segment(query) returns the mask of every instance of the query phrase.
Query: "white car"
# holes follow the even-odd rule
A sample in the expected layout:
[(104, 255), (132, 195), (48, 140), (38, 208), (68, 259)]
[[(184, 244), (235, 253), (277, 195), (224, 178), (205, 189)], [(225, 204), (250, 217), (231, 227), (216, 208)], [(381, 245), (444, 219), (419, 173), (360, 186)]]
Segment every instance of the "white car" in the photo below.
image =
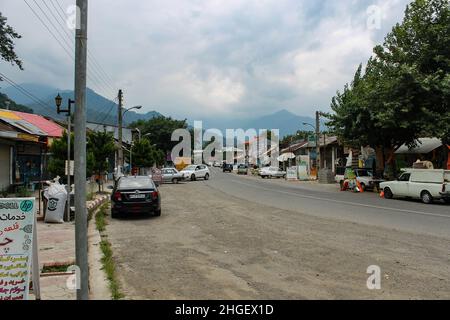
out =
[(186, 180), (191, 179), (189, 180), (194, 181), (200, 178), (204, 179), (205, 180), (209, 180), (210, 176), (210, 172), (208, 167), (205, 165), (191, 165), (185, 168), (180, 172)]
[(384, 197), (387, 199), (391, 199), (395, 197), (404, 197), (416, 199), (421, 199), (424, 203), (429, 204), (433, 202), (433, 200), (439, 200), (441, 199), (448, 203), (450, 202), (450, 170), (411, 169), (406, 169), (405, 171), (396, 181), (384, 182), (380, 184), (380, 188), (384, 191)]
[(264, 178), (268, 178), (271, 179), (272, 177), (281, 178), (286, 178), (286, 172), (277, 167), (265, 167), (260, 170), (259, 174), (264, 180)]

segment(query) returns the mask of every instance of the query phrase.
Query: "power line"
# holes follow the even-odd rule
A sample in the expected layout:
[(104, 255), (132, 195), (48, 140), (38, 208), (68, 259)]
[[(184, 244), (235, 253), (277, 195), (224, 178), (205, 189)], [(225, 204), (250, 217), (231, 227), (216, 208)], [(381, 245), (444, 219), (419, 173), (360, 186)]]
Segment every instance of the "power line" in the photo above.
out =
[[(23, 0), (26, 4), (41, 23), (47, 30), (50, 34), (58, 43), (69, 56), (72, 61), (74, 61), (73, 51), (71, 54), (71, 52), (70, 43), (69, 45), (69, 49), (67, 48), (55, 34), (48, 25), (36, 11), (28, 2), (27, 0)], [(39, 4), (36, 3), (36, 0), (33, 0), (34, 2), (44, 14), (47, 19), (53, 27), (55, 29), (57, 29), (50, 19)], [(94, 79), (93, 76), (88, 74), (88, 78), (94, 83), (98, 85), (99, 85), (99, 82), (97, 78)], [(60, 32), (58, 32), (59, 37), (60, 35), (64, 40), (66, 39), (62, 36)], [(109, 92), (109, 88), (105, 91)], [(103, 86), (101, 85), (98, 87), (100, 88)], [(67, 42), (64, 43), (67, 44)], [(105, 86), (104, 89), (106, 88)]]
[(35, 103), (49, 110), (53, 113), (56, 111), (49, 105), (45, 102), (34, 95), (20, 85), (15, 82), (2, 73), (0, 71), (0, 76), (12, 86), (21, 93), (29, 98)]
[[(102, 79), (107, 84), (114, 90), (115, 90), (113, 83), (114, 82), (108, 74), (103, 69), (98, 61), (88, 48), (88, 60), (90, 57), (93, 67), (95, 67), (98, 74)], [(68, 17), (64, 11), (60, 4), (57, 0), (55, 0), (59, 9), (56, 7), (53, 1), (50, 1), (50, 2), (64, 24)], [(64, 28), (65, 32), (70, 36), (70, 34), (67, 30), (67, 28)]]

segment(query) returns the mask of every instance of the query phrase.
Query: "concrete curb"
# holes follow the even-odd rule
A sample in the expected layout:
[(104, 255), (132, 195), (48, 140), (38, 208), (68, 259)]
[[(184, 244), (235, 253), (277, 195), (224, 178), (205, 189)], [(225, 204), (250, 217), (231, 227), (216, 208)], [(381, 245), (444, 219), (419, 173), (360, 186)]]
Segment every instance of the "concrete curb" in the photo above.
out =
[(94, 210), (96, 209), (106, 201), (109, 197), (108, 195), (102, 195), (94, 200), (90, 201), (87, 202), (87, 210), (89, 211)]
[[(111, 300), (111, 293), (109, 287), (109, 283), (101, 261), (103, 254), (100, 247), (100, 244), (102, 240), (101, 237), (100, 232), (97, 230), (95, 222), (95, 215), (97, 214), (97, 210), (94, 211), (93, 218), (88, 226), (88, 249), (89, 275), (89, 298), (92, 300)], [(108, 199), (107, 195), (103, 200)], [(97, 205), (97, 208), (101, 205)]]

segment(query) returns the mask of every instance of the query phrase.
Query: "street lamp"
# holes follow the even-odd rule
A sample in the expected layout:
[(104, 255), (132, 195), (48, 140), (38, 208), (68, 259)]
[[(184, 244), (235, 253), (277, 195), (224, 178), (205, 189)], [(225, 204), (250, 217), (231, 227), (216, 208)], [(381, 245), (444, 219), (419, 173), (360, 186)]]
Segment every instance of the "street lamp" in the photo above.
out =
[(61, 109), (62, 101), (63, 100), (59, 93), (55, 98), (55, 103), (57, 107), (57, 114), (65, 113), (67, 116), (68, 127), (67, 132), (67, 159), (68, 157), (67, 166), (67, 182), (68, 198), (68, 202), (66, 216), (66, 222), (70, 222), (70, 204), (71, 182), (71, 108), (75, 101), (68, 98), (68, 105), (67, 109)]
[(127, 112), (132, 110), (136, 110), (134, 109), (138, 110), (142, 109), (142, 106), (138, 105), (140, 106), (136, 106), (126, 109), (123, 113), (123, 118)]

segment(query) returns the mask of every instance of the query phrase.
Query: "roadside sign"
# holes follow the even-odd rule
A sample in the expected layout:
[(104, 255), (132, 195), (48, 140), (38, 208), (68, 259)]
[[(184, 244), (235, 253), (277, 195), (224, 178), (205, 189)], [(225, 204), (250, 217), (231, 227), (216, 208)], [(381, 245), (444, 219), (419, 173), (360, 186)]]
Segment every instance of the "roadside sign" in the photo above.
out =
[[(0, 300), (28, 300), (31, 266), (33, 258), (33, 253), (38, 249), (33, 247), (36, 241), (35, 220), (35, 198), (8, 199), (4, 198), (0, 200)], [(38, 262), (34, 260), (34, 265)], [(36, 282), (35, 286), (39, 286)]]
[[(73, 176), (74, 176), (74, 169), (75, 165), (73, 160), (71, 160), (70, 163), (70, 175)], [(65, 164), (65, 175), (68, 175), (68, 162), (66, 159)]]

